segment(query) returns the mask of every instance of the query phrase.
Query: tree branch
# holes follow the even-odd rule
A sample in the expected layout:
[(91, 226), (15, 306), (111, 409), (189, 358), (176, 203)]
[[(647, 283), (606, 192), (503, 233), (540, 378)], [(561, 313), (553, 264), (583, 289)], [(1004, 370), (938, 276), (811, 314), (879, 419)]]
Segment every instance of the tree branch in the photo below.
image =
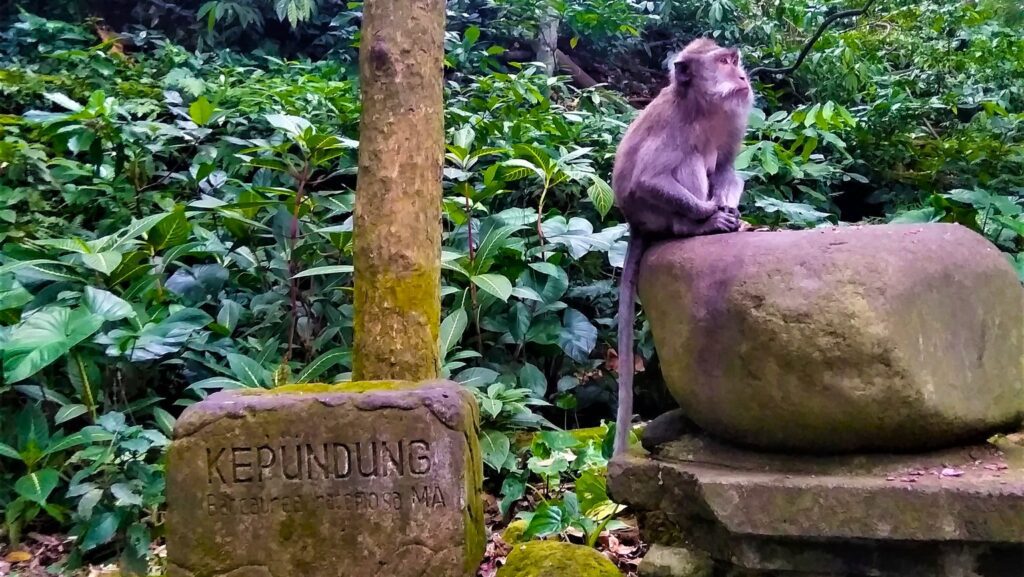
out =
[(751, 70), (748, 74), (751, 79), (774, 75), (779, 77), (793, 73), (804, 61), (816, 43), (832, 24), (839, 20), (862, 15), (870, 9), (876, 0), (869, 0), (862, 8), (837, 12), (826, 18), (819, 26), (815, 33), (801, 50), (795, 62), (790, 66), (777, 68), (757, 67)]
[(568, 72), (576, 84), (581, 88), (590, 88), (598, 84), (596, 80), (579, 66), (569, 55), (560, 50), (556, 49), (554, 54), (557, 66), (560, 70)]

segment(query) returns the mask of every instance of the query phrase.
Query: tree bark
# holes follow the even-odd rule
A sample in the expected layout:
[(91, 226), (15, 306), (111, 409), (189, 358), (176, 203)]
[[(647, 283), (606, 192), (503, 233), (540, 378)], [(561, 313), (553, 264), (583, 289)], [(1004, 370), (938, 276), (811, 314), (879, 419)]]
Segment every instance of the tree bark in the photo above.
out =
[(546, 69), (546, 73), (550, 76), (555, 74), (556, 70), (556, 57), (559, 21), (557, 14), (552, 13), (548, 13), (541, 18), (539, 25), (538, 35), (533, 44), (537, 60), (545, 65)]
[(439, 372), (441, 189), (444, 138), (443, 119), (443, 37), (445, 14), (445, 0), (365, 0), (359, 61), (362, 101), (358, 177), (354, 223), (355, 279), (354, 283), (355, 333), (353, 377), (357, 380), (418, 380), (436, 378)]

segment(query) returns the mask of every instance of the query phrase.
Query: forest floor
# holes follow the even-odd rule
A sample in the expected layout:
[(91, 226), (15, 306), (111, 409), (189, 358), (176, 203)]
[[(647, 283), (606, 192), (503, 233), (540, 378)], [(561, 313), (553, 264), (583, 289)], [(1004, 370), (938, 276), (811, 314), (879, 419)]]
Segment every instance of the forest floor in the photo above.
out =
[[(66, 535), (29, 532), (24, 538), (20, 547), (14, 548), (0, 544), (0, 577), (52, 577), (47, 568), (59, 561), (71, 551), (74, 539)], [(646, 547), (640, 540), (635, 520), (627, 517), (623, 519), (630, 528), (612, 532), (604, 532), (597, 541), (597, 549), (612, 561), (628, 577), (635, 577), (638, 566)], [(485, 495), (486, 519), (488, 538), (484, 559), (478, 573), (478, 577), (495, 577), (512, 547), (502, 539), (501, 534), (507, 524), (498, 513), (498, 499), (491, 495)], [(106, 564), (92, 565), (76, 573), (74, 577), (121, 577), (116, 562)], [(163, 576), (166, 563), (166, 547), (161, 540), (152, 547), (151, 576)], [(573, 542), (582, 543), (582, 534), (569, 533), (566, 537)]]

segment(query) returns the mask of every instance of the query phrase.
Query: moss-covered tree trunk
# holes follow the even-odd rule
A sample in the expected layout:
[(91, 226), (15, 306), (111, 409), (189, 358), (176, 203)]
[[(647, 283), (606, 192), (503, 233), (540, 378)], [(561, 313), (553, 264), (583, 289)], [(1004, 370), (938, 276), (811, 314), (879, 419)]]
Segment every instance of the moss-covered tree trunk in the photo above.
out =
[(437, 377), (439, 364), (438, 337), (440, 311), (440, 219), (443, 148), (443, 43), (445, 0), (365, 0), (359, 61), (362, 99), (358, 179), (355, 215), (355, 323), (354, 379), (360, 380), (393, 379), (419, 380)]

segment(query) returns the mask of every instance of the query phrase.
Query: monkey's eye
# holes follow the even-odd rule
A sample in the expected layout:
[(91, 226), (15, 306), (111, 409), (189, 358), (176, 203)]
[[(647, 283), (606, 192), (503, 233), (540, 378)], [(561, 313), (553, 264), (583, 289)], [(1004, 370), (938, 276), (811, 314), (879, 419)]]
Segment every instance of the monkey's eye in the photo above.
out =
[(719, 63), (722, 64), (730, 64), (731, 62), (730, 58), (728, 56), (724, 56), (719, 59)]

